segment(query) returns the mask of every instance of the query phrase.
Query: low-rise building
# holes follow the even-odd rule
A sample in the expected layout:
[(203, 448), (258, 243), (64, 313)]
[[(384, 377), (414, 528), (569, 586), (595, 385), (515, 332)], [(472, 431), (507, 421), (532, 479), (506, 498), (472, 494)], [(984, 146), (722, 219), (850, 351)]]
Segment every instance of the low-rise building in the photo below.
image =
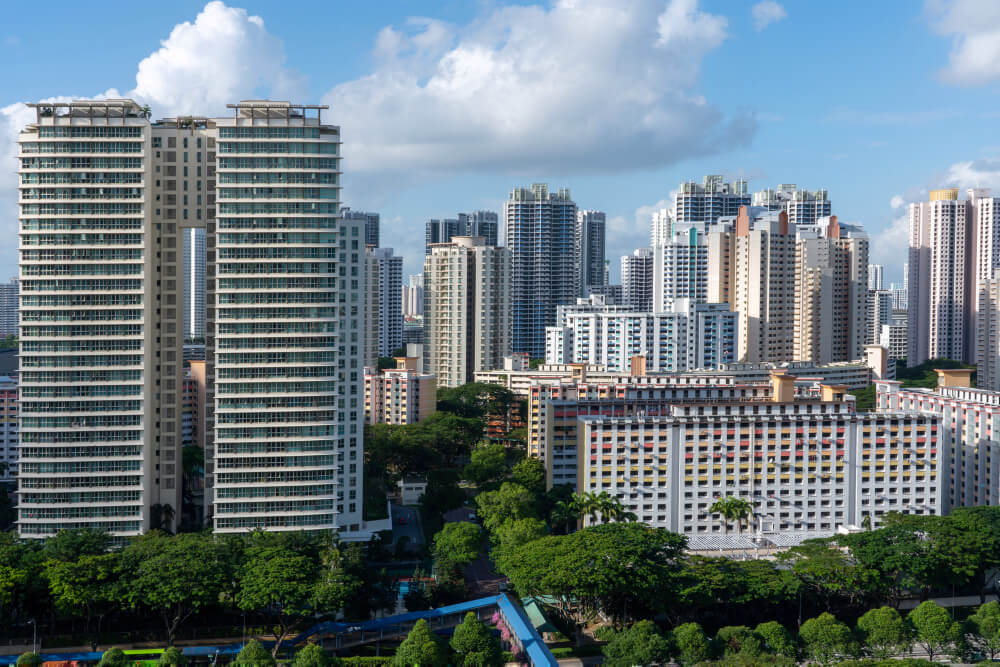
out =
[(945, 510), (962, 506), (995, 505), (1000, 503), (1000, 392), (970, 388), (971, 369), (938, 370), (939, 384), (936, 389), (918, 388), (903, 388), (899, 382), (889, 381), (876, 383), (877, 410), (890, 412), (905, 411), (941, 418), (938, 445), (942, 452), (945, 477)]
[(436, 407), (436, 376), (422, 372), (423, 361), (421, 356), (396, 357), (396, 368), (379, 371), (371, 367), (364, 368), (365, 404), (365, 415), (366, 423), (409, 424), (418, 422), (433, 413)]
[(11, 482), (16, 479), (17, 471), (19, 440), (18, 417), (19, 413), (18, 390), (17, 382), (8, 376), (0, 376), (0, 483)]

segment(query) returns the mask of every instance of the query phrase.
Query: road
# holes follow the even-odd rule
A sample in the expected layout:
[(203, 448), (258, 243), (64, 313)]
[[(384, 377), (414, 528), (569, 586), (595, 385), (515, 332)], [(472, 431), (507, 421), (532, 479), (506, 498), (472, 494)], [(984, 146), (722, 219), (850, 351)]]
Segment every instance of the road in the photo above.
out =
[(393, 532), (393, 544), (395, 545), (404, 536), (409, 538), (409, 543), (416, 546), (421, 546), (425, 543), (418, 509), (414, 507), (409, 507), (393, 504), (391, 509)]

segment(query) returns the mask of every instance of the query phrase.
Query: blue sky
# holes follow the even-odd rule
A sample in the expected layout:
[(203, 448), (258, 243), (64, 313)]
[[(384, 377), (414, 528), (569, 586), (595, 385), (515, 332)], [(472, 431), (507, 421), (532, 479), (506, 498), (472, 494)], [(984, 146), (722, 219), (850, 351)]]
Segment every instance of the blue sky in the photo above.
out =
[(706, 172), (748, 177), (752, 191), (791, 181), (805, 188), (828, 188), (836, 215), (865, 225), (872, 239), (872, 257), (887, 264), (887, 280), (899, 280), (907, 240), (903, 205), (939, 185), (1000, 187), (1000, 4), (994, 0), (864, 1), (821, 3), (807, 1), (581, 0), (546, 3), (456, 2), (239, 2), (103, 3), (96, 21), (92, 4), (49, 0), (43, 12), (22, 3), (6, 7), (0, 33), (0, 213), (0, 277), (16, 273), (16, 202), (12, 140), (25, 117), (21, 103), (61, 96), (130, 95), (150, 104), (156, 117), (181, 113), (220, 113), (227, 101), (262, 96), (331, 104), (329, 117), (344, 130), (345, 204), (383, 214), (382, 240), (404, 254), (407, 274), (420, 271), (424, 219), (477, 208), (499, 209), (510, 187), (536, 182), (570, 187), (579, 206), (604, 210), (609, 215), (608, 253), (617, 274), (618, 257), (648, 239), (648, 214), (684, 180), (700, 180)]

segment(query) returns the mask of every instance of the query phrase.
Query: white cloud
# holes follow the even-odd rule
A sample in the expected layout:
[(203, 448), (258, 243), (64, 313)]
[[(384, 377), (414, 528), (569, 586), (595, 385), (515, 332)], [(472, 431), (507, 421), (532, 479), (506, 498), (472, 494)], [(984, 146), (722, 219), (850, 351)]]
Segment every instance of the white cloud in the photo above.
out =
[(897, 209), (901, 208), (904, 204), (904, 200), (902, 196), (897, 194), (892, 197), (890, 201), (890, 205), (892, 209)]
[(942, 180), (942, 185), (957, 187), (961, 189), (972, 188), (987, 188), (1000, 189), (1000, 160), (992, 159), (982, 159), (951, 164)]
[(788, 15), (784, 7), (773, 0), (764, 0), (753, 6), (751, 12), (755, 31), (761, 31), (772, 23), (785, 19)]
[(894, 218), (888, 226), (871, 235), (870, 244), (870, 261), (886, 266), (889, 273), (894, 275), (898, 268), (901, 272), (901, 266), (908, 254), (909, 240), (909, 221), (908, 212)]
[(367, 76), (335, 86), (324, 98), (345, 130), (345, 160), (352, 172), (404, 172), (496, 167), (538, 172), (558, 168), (569, 171), (654, 167), (748, 143), (756, 126), (750, 116), (729, 119), (694, 91), (702, 58), (726, 39), (727, 18), (698, 10), (696, 0), (558, 0), (552, 7), (512, 6), (491, 8), (470, 24), (458, 27), (424, 19), (381, 30), (374, 48), (375, 69)]
[(940, 70), (940, 76), (944, 81), (957, 85), (983, 85), (1000, 78), (1000, 4), (993, 0), (926, 0), (925, 13), (931, 28), (940, 34), (951, 37), (952, 45), (948, 65)]

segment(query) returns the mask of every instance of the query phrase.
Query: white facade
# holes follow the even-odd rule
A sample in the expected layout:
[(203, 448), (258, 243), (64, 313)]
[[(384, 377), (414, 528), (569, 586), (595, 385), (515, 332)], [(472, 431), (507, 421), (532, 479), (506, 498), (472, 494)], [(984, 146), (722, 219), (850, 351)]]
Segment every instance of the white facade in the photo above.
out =
[(673, 232), (670, 238), (653, 246), (653, 311), (669, 311), (672, 303), (675, 299), (689, 299), (697, 304), (707, 302), (708, 290), (708, 249), (706, 235), (706, 226), (703, 222), (674, 223)]
[(720, 217), (737, 215), (740, 206), (751, 206), (752, 198), (747, 189), (747, 180), (739, 179), (731, 183), (725, 183), (721, 175), (706, 175), (702, 184), (691, 182), (681, 183), (674, 198), (674, 206), (672, 214), (674, 224), (680, 223), (701, 222), (707, 225), (715, 224)]
[(643, 356), (646, 372), (673, 372), (713, 368), (734, 361), (736, 318), (725, 304), (697, 304), (685, 299), (675, 300), (669, 312), (637, 312), (626, 306), (607, 306), (602, 297), (593, 296), (588, 299), (579, 299), (577, 306), (560, 306), (558, 310), (558, 326), (547, 328), (546, 363), (551, 364), (589, 364), (603, 367), (609, 372), (628, 373), (634, 356)]
[(630, 255), (621, 256), (621, 265), (623, 304), (628, 306), (638, 311), (653, 311), (653, 250), (649, 248), (638, 248)]
[(887, 290), (869, 290), (867, 294), (866, 337), (866, 344), (880, 344), (883, 326), (891, 325), (893, 321), (893, 294)]
[(15, 277), (8, 283), (4, 284), (0, 284), (0, 336), (18, 335), (19, 287), (17, 278)]
[(831, 204), (826, 190), (822, 189), (814, 191), (801, 190), (794, 184), (780, 184), (776, 189), (767, 189), (753, 194), (753, 205), (763, 207), (773, 211), (786, 211), (790, 225), (812, 224), (824, 217), (831, 215)]
[(868, 266), (868, 289), (879, 291), (884, 289), (883, 277), (884, 275), (884, 265), (871, 263)]
[(409, 275), (408, 284), (402, 286), (402, 314), (404, 318), (422, 316), (424, 304), (424, 285), (423, 274)]
[(206, 299), (206, 230), (202, 228), (191, 228), (183, 231), (184, 317), (184, 334), (187, 339), (204, 339), (205, 333)]

